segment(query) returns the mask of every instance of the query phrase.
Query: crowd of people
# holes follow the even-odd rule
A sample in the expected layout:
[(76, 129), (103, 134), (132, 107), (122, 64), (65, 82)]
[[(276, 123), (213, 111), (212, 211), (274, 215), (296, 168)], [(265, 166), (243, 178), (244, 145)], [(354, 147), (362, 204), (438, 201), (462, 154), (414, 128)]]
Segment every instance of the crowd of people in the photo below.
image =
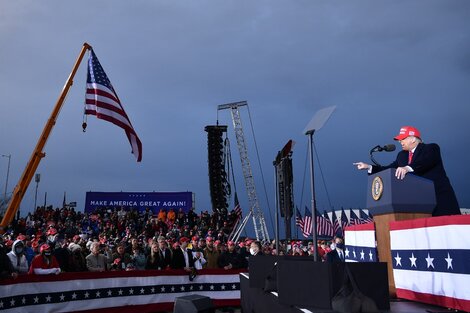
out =
[[(34, 213), (14, 221), (0, 239), (0, 265), (2, 278), (13, 277), (24, 274), (39, 275), (87, 271), (98, 272), (112, 270), (149, 270), (184, 269), (193, 277), (198, 269), (235, 269), (248, 267), (248, 256), (262, 254), (308, 256), (313, 254), (313, 243), (304, 241), (280, 242), (277, 252), (275, 242), (261, 242), (248, 238), (243, 238), (236, 242), (229, 240), (230, 235), (239, 218), (234, 211), (222, 213), (205, 211), (199, 214), (195, 213), (194, 209), (186, 213), (182, 209), (154, 212), (149, 209), (142, 212), (120, 208), (101, 208), (92, 213), (78, 212), (71, 208), (38, 207)], [(319, 241), (317, 247), (319, 256), (325, 261), (330, 250), (326, 241)]]

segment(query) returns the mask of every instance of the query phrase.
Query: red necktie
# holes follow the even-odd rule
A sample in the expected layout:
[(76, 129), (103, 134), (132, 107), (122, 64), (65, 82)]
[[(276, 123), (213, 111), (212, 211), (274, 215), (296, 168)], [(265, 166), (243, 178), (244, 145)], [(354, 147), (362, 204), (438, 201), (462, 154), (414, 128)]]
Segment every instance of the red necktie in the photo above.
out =
[(412, 160), (413, 154), (413, 152), (411, 151), (409, 151), (408, 164), (410, 164)]

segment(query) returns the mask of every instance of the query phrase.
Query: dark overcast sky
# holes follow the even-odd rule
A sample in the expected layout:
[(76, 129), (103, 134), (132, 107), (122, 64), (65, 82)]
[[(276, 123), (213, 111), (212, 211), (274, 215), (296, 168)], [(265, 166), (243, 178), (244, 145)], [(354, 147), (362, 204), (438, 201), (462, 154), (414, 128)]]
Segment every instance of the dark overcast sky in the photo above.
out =
[[(309, 202), (308, 179), (301, 202), (307, 139), (301, 132), (317, 110), (332, 105), (338, 106), (330, 120), (314, 137), (325, 182), (316, 177), (319, 210), (329, 209), (325, 188), (335, 208), (365, 207), (367, 174), (355, 170), (351, 163), (361, 160), (367, 161), (370, 148), (378, 144), (387, 144), (403, 125), (413, 125), (421, 130), (425, 142), (439, 142), (446, 168), (462, 207), (470, 207), (470, 195), (468, 189), (470, 142), (470, 1), (311, 1), (74, 1), (2, 1), (0, 5), (0, 154), (12, 154), (9, 187), (10, 192), (19, 178), (84, 42), (92, 45), (120, 98), (143, 144), (143, 162), (136, 163), (123, 131), (114, 125), (89, 117), (87, 131), (84, 135), (81, 128), (86, 76), (86, 61), (82, 63), (55, 127), (45, 148), (46, 155), (37, 170), (42, 176), (37, 200), (41, 204), (47, 191), (49, 204), (60, 205), (66, 190), (68, 200), (83, 206), (86, 191), (194, 191), (197, 211), (210, 209), (205, 126), (216, 122), (218, 104), (243, 100), (248, 100), (268, 196), (264, 192), (247, 110), (241, 110), (259, 199), (263, 208), (274, 207), (272, 162), (277, 152), (290, 138), (297, 142), (293, 155), (296, 204), (302, 207)], [(248, 205), (229, 111), (219, 113), (219, 123), (229, 125), (238, 190), (242, 206)], [(30, 186), (21, 206), (24, 212), (34, 207), (34, 181)], [(0, 191), (4, 190), (7, 158), (0, 158)], [(393, 160), (395, 152), (376, 156), (383, 164)], [(272, 233), (269, 216), (266, 212), (268, 227)]]

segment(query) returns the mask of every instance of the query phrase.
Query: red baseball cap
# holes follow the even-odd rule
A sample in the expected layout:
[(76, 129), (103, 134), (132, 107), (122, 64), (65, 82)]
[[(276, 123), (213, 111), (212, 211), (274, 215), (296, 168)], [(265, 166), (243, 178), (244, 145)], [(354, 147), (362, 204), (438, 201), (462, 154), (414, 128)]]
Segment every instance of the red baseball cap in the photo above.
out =
[(206, 238), (207, 243), (208, 242), (212, 242), (213, 240), (213, 238), (209, 236), (209, 237)]
[(179, 240), (180, 243), (187, 242), (190, 240), (186, 237), (181, 237)]
[(236, 243), (232, 241), (228, 241), (227, 245), (230, 246), (234, 246), (235, 244)]
[(396, 140), (402, 140), (410, 136), (421, 138), (421, 136), (419, 131), (417, 128), (410, 126), (405, 126), (401, 127), (398, 135), (393, 138)]

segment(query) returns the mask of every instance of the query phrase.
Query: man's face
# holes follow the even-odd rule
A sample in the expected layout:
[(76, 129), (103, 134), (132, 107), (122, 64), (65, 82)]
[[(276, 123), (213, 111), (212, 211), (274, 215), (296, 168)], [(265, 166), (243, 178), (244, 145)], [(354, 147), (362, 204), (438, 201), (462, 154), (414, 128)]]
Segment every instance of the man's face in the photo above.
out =
[(100, 251), (99, 245), (93, 245), (91, 249), (91, 251), (94, 255), (98, 255)]
[(158, 243), (158, 245), (160, 249), (164, 249), (166, 246), (165, 241), (163, 240), (159, 240)]
[(402, 147), (402, 150), (406, 151), (410, 151), (414, 148), (416, 139), (415, 137), (410, 136), (404, 139), (399, 141)]

